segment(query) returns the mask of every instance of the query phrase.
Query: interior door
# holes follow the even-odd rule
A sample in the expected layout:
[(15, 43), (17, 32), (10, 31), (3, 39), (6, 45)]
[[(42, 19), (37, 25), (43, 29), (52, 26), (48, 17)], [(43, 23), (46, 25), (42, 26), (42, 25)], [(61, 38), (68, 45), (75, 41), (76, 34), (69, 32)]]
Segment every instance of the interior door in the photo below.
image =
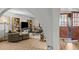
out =
[(67, 14), (61, 14), (60, 17), (59, 21), (59, 25), (60, 29), (59, 27), (60, 31), (60, 35), (59, 33), (60, 37), (61, 38), (67, 38), (68, 27), (67, 26), (67, 21), (68, 17)]
[(73, 12), (72, 14), (73, 26), (72, 34), (73, 40), (78, 40), (79, 38), (79, 12)]

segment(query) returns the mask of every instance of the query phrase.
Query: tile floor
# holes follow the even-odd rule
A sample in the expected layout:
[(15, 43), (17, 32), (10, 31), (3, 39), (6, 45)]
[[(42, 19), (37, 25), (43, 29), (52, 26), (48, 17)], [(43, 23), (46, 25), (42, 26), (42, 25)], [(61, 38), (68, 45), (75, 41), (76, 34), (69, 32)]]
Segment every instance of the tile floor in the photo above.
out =
[(47, 49), (46, 46), (46, 42), (42, 42), (38, 40), (34, 39), (29, 39), (25, 40), (13, 43), (13, 42), (4, 41), (0, 42), (0, 50), (46, 50)]
[(60, 39), (60, 46), (61, 50), (79, 50), (79, 42), (74, 40), (72, 43), (65, 43), (64, 40)]

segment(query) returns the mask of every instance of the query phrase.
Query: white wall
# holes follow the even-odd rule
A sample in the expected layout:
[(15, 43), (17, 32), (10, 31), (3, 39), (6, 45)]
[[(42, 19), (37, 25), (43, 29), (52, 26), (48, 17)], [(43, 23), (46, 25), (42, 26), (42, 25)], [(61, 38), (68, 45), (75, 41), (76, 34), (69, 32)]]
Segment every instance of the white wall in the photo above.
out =
[(52, 11), (53, 16), (52, 19), (52, 42), (54, 43), (50, 43), (53, 45), (53, 49), (56, 50), (60, 49), (60, 48), (59, 35), (59, 15), (60, 9), (56, 8), (55, 7)]

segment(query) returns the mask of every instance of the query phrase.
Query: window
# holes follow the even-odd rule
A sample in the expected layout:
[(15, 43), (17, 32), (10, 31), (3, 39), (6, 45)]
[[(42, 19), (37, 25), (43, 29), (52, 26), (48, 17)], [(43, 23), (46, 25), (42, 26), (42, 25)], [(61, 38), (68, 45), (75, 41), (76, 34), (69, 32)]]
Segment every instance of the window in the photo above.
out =
[(73, 26), (79, 26), (79, 13), (73, 13)]
[(60, 14), (59, 25), (60, 26), (67, 26), (67, 15), (65, 14), (61, 15)]

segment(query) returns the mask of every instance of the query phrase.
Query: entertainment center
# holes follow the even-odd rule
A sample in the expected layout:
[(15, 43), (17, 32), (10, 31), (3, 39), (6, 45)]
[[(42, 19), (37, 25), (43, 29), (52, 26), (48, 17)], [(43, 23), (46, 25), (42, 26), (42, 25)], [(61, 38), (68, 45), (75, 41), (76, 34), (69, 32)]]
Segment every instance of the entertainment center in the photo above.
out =
[[(29, 39), (29, 38), (34, 39), (37, 38), (39, 36), (40, 41), (44, 42), (45, 40), (44, 40), (44, 34), (43, 34), (43, 30), (39, 23), (39, 26), (36, 27), (35, 25), (32, 25), (32, 20), (26, 20), (26, 21), (22, 21), (22, 19), (14, 17), (12, 18), (12, 30), (9, 29), (9, 32), (8, 32), (8, 40), (9, 42), (17, 42), (17, 41), (25, 40), (25, 39)], [(32, 34), (32, 35), (31, 34)], [(30, 35), (31, 35), (31, 36)], [(33, 36), (33, 37), (32, 37)], [(32, 38), (31, 37), (32, 37)]]
[(28, 24), (30, 23), (26, 22), (22, 22), (21, 23), (20, 18), (13, 18), (12, 21), (12, 30), (13, 31), (9, 30), (8, 35), (8, 41), (11, 42), (15, 42), (20, 41), (25, 39), (29, 39), (29, 32), (28, 28), (29, 28)]

